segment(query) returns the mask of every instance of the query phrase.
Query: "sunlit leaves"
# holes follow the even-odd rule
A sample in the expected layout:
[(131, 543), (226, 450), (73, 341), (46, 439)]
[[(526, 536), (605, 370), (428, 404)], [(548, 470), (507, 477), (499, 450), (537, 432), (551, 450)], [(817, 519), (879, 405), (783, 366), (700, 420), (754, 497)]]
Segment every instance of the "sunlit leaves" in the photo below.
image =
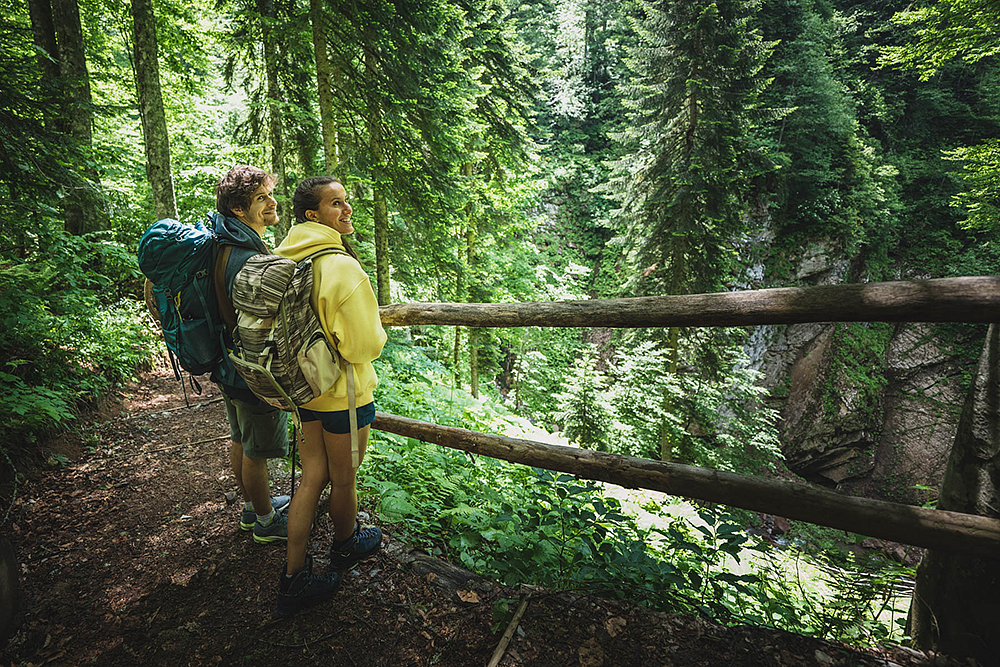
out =
[(949, 60), (959, 58), (968, 63), (976, 63), (983, 59), (1000, 53), (1000, 30), (997, 25), (1000, 14), (1000, 6), (992, 0), (943, 0), (922, 6), (914, 7), (897, 13), (893, 18), (893, 22), (906, 28), (914, 37), (909, 44), (884, 46), (881, 50), (880, 61), (883, 65), (915, 69), (920, 75), (921, 80), (927, 81)]

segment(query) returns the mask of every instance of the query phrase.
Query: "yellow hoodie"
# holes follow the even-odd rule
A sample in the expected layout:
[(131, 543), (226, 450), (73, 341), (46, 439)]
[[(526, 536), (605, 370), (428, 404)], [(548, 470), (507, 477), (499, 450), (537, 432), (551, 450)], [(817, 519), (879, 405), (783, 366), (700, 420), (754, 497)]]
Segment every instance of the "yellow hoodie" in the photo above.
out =
[[(377, 301), (368, 277), (357, 261), (349, 256), (332, 253), (313, 259), (313, 279), (312, 302), (326, 336), (355, 371), (356, 405), (363, 406), (373, 401), (373, 391), (377, 384), (377, 378), (371, 362), (379, 357), (387, 338), (380, 321)], [(330, 247), (344, 249), (341, 237), (337, 231), (320, 223), (305, 222), (294, 225), (285, 239), (275, 250), (276, 254), (298, 261), (320, 250)], [(348, 409), (346, 376), (342, 375), (332, 389), (302, 407), (317, 411), (336, 411)]]

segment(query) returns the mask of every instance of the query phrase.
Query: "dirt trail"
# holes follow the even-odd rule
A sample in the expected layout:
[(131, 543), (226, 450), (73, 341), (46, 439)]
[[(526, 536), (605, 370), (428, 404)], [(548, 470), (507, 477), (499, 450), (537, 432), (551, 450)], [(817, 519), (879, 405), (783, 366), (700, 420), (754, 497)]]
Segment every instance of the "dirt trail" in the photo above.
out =
[[(445, 565), (414, 555), (392, 537), (394, 527), (372, 516), (387, 534), (387, 549), (348, 574), (335, 600), (281, 622), (272, 616), (277, 579), (284, 562), (283, 545), (258, 545), (237, 526), (238, 504), (226, 502), (236, 488), (228, 464), (228, 429), (217, 389), (205, 377), (203, 395), (190, 398), (195, 406), (187, 409), (179, 386), (163, 363), (123, 390), (120, 406), (102, 417), (89, 437), (57, 443), (68, 463), (33, 474), (19, 491), (9, 528), (17, 549), (25, 607), (23, 624), (0, 657), (0, 665), (170, 665), (252, 665), (442, 666), (487, 665), (505, 628), (492, 632), (494, 602), (531, 595), (521, 624), (499, 665), (608, 667), (615, 665), (887, 665), (956, 664), (896, 648), (890, 653), (859, 653), (839, 646), (758, 627), (723, 628), (699, 619), (654, 613), (639, 607), (566, 592), (508, 588), (459, 575), (457, 584), (446, 585), (455, 573)], [(312, 532), (310, 549), (321, 568), (330, 530), (321, 513)], [(274, 472), (276, 487), (287, 494), (287, 473)]]

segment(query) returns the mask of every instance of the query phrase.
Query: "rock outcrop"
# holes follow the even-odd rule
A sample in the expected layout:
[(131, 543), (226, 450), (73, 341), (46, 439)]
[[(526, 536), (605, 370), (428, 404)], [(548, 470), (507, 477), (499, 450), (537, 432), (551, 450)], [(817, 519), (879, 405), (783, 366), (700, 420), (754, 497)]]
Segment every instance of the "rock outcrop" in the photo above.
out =
[[(780, 410), (783, 449), (789, 469), (805, 478), (853, 494), (919, 504), (933, 500), (942, 480), (964, 397), (960, 379), (963, 364), (944, 346), (933, 325), (923, 323), (881, 324), (833, 324), (811, 323), (769, 327), (757, 335), (755, 362), (764, 375), (763, 382), (772, 392), (774, 406)], [(805, 250), (793, 276), (799, 283), (826, 284), (842, 282), (848, 273), (847, 260), (836, 260), (834, 251), (820, 243)]]

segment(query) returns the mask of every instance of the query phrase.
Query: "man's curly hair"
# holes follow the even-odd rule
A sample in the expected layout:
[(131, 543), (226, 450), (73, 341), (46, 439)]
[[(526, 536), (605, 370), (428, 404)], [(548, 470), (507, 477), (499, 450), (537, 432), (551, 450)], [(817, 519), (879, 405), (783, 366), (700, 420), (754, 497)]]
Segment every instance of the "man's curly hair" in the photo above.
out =
[(240, 208), (245, 211), (249, 208), (251, 195), (263, 184), (273, 186), (276, 182), (276, 177), (259, 168), (247, 165), (237, 165), (230, 170), (219, 182), (216, 187), (217, 209), (220, 213), (228, 217), (235, 217), (232, 208)]

